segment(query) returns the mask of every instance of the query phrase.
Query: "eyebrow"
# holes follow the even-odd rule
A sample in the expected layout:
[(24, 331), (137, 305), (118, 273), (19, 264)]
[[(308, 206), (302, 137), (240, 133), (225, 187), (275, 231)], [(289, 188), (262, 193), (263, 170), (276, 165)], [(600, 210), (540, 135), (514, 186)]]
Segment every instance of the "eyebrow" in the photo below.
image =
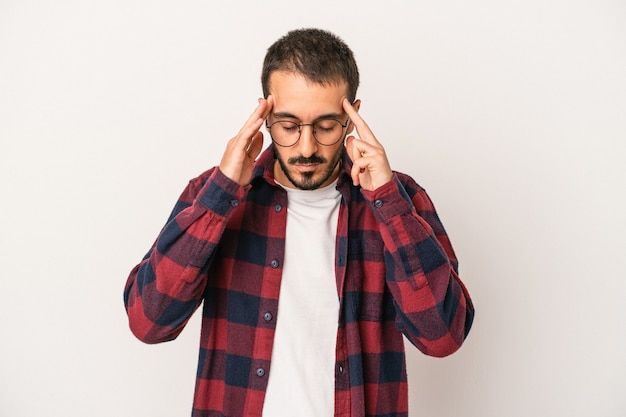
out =
[[(280, 119), (295, 119), (301, 121), (302, 119), (288, 112), (278, 112), (274, 113), (271, 113), (275, 118)], [(326, 113), (328, 114), (323, 114), (316, 117), (313, 121), (328, 119), (340, 119), (345, 113)]]

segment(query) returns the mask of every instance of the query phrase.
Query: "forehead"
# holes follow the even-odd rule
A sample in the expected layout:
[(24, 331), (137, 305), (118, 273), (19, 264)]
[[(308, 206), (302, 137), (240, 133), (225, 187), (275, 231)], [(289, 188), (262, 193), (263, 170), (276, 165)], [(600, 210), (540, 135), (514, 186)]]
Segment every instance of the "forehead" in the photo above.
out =
[(338, 83), (333, 82), (325, 84), (315, 83), (294, 72), (276, 71), (270, 75), (269, 92), (274, 99), (273, 113), (287, 113), (292, 114), (302, 120), (311, 120), (323, 114), (334, 113), (343, 114), (342, 100), (347, 96), (347, 83), (343, 81)]

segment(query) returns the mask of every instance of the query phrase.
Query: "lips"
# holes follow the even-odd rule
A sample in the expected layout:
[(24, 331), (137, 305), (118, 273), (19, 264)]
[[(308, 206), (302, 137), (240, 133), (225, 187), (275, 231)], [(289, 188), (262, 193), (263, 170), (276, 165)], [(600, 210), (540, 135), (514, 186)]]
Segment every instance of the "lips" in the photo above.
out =
[(297, 168), (301, 170), (308, 171), (316, 169), (319, 164), (318, 163), (315, 163), (311, 164), (294, 164)]

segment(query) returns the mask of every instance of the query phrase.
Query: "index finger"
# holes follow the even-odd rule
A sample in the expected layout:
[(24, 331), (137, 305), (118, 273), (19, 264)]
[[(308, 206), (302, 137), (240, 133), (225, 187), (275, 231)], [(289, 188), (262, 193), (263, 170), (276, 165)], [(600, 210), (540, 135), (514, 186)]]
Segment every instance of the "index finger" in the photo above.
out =
[(260, 103), (264, 102), (266, 105), (265, 109), (260, 117), (265, 120), (267, 118), (273, 107), (273, 98), (270, 94), (266, 99), (260, 99)]
[(355, 126), (360, 138), (365, 141), (371, 143), (376, 144), (380, 144), (367, 124), (351, 104), (348, 99), (344, 98), (342, 104), (343, 108), (349, 116), (350, 120)]
[(246, 140), (258, 131), (259, 129), (271, 110), (273, 103), (271, 96), (266, 99), (259, 99), (259, 103), (258, 105), (239, 131), (238, 135), (246, 139)]

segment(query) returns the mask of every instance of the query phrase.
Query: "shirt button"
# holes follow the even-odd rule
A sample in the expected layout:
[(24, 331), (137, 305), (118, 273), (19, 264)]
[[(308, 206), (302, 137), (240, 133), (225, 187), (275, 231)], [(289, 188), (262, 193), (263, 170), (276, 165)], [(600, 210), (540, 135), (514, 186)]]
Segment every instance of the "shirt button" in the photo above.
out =
[(279, 264), (280, 263), (276, 260), (272, 260), (270, 264), (271, 267), (274, 268), (278, 268)]
[(257, 376), (262, 377), (265, 375), (265, 370), (262, 368), (258, 368), (256, 371)]
[(275, 212), (277, 212), (277, 213), (281, 211), (282, 210), (282, 206), (280, 204), (276, 204), (274, 207)]
[(376, 199), (374, 203), (375, 207), (380, 208), (383, 206), (383, 201), (379, 199)]
[(273, 317), (271, 313), (270, 312), (266, 312), (263, 316), (264, 320), (269, 322), (270, 321), (271, 321)]
[(237, 207), (239, 205), (239, 201), (237, 200), (231, 200), (230, 204), (231, 204), (232, 207)]

